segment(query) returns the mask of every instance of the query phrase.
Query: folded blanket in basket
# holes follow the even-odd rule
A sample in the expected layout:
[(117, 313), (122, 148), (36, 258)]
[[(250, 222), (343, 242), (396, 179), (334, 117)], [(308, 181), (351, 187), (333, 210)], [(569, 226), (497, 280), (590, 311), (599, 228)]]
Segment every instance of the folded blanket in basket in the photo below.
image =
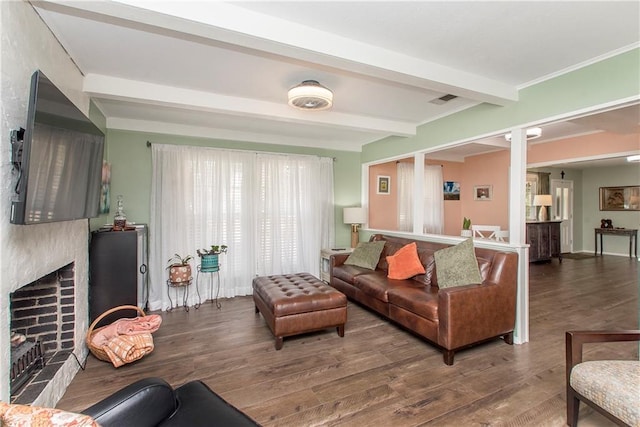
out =
[(143, 333), (151, 333), (158, 330), (162, 321), (161, 316), (155, 314), (141, 317), (131, 318), (124, 318), (116, 320), (115, 322), (96, 331), (91, 340), (92, 344), (98, 348), (102, 347), (111, 341), (115, 337), (122, 335), (133, 335)]
[(115, 368), (119, 367), (123, 365), (137, 360), (152, 352), (154, 348), (153, 339), (151, 333), (141, 333), (134, 335), (123, 335), (112, 338), (107, 344), (102, 347)]

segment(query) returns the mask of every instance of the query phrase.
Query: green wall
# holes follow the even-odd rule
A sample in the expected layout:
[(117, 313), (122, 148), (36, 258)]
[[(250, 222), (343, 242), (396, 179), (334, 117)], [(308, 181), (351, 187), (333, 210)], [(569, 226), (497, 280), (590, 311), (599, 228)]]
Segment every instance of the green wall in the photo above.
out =
[(362, 154), (362, 162), (370, 162), (431, 148), (447, 143), (461, 141), (481, 135), (495, 133), (517, 126), (589, 108), (594, 106), (640, 96), (640, 49), (635, 49), (603, 61), (523, 89), (519, 91), (519, 101), (506, 106), (482, 104), (432, 122), (424, 124), (418, 128), (416, 136), (407, 138), (391, 137), (365, 145)]
[(342, 223), (342, 207), (360, 205), (361, 180), (360, 163), (360, 153), (313, 148), (221, 140), (127, 131), (107, 130), (105, 158), (111, 165), (111, 206), (110, 213), (91, 220), (91, 228), (96, 229), (102, 225), (111, 223), (116, 209), (116, 196), (122, 194), (124, 201), (124, 211), (129, 221), (148, 224), (150, 219), (149, 205), (151, 192), (152, 169), (151, 162), (151, 151), (146, 142), (165, 144), (201, 146), (257, 151), (313, 155), (335, 158), (334, 169), (334, 185), (336, 245), (344, 246), (350, 243), (350, 227)]
[[(583, 219), (582, 224), (584, 239), (584, 250), (588, 252), (594, 251), (595, 247), (594, 236), (594, 228), (600, 227), (601, 219), (611, 219), (614, 227), (638, 229), (640, 225), (640, 211), (599, 211), (599, 187), (640, 185), (640, 169), (635, 163), (630, 165), (606, 167), (587, 169), (583, 170), (583, 182), (582, 203)], [(603, 236), (604, 252), (624, 255), (628, 255), (629, 249), (629, 241), (627, 237)]]

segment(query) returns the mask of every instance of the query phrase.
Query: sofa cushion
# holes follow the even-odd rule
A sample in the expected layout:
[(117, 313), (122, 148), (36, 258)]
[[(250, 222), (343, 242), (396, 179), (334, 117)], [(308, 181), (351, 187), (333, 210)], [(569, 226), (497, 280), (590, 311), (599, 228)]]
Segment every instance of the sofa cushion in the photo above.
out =
[(363, 242), (358, 244), (358, 245), (345, 261), (344, 264), (349, 265), (354, 265), (372, 270), (375, 269), (378, 262), (385, 243), (384, 241), (375, 241), (373, 242)]
[(372, 270), (352, 265), (347, 265), (343, 264), (333, 268), (332, 271), (333, 277), (340, 279), (345, 282), (352, 284), (356, 276), (367, 274), (371, 274), (374, 272)]
[(422, 286), (420, 287), (409, 287), (389, 289), (387, 293), (389, 303), (402, 308), (424, 318), (437, 322), (438, 320), (438, 288), (434, 286)]
[(388, 276), (391, 279), (404, 280), (415, 276), (419, 274), (425, 274), (425, 269), (418, 256), (416, 243), (413, 242), (404, 246), (393, 255), (385, 257), (389, 265)]
[(438, 287), (443, 288), (482, 283), (482, 277), (479, 270), (478, 263), (476, 258), (472, 239), (467, 239), (455, 246), (438, 250), (434, 254), (438, 280)]
[(354, 286), (358, 288), (362, 293), (386, 303), (388, 302), (387, 290), (400, 287), (422, 287), (422, 285), (412, 280), (398, 280), (388, 279), (385, 272), (377, 269), (374, 274), (370, 274), (357, 276), (354, 281)]
[(570, 384), (573, 389), (599, 406), (623, 421), (629, 425), (640, 426), (640, 394), (637, 387), (640, 383), (640, 361), (634, 360), (596, 360), (580, 363), (573, 367), (570, 374)]
[(11, 404), (0, 402), (0, 425), (8, 427), (29, 426), (49, 426), (53, 427), (57, 426), (74, 427), (99, 427), (99, 424), (88, 415), (81, 414), (64, 411), (57, 409), (43, 407), (15, 404)]

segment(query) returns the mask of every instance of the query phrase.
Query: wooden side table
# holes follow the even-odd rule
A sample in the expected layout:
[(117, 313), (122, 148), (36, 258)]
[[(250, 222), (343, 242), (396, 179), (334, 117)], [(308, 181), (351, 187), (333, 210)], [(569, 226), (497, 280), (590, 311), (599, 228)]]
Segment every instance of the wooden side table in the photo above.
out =
[(321, 261), (320, 265), (321, 269), (321, 280), (326, 283), (330, 283), (330, 258), (332, 255), (350, 253), (354, 250), (351, 248), (326, 248), (321, 250)]
[[(602, 257), (603, 249), (603, 235), (628, 236), (629, 238), (629, 257), (632, 257), (632, 248), (635, 248), (635, 256), (637, 259), (637, 229), (613, 228), (595, 228), (595, 232), (594, 234), (595, 240), (594, 253), (597, 257), (598, 249), (598, 236), (600, 236), (600, 254)], [(635, 241), (635, 245), (633, 244)]]

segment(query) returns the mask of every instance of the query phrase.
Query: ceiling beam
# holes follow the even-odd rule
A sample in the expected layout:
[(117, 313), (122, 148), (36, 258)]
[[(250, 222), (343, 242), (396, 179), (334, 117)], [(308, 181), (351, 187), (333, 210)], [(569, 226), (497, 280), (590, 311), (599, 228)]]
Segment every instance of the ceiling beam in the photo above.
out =
[(34, 2), (38, 7), (107, 22), (126, 21), (126, 25), (143, 30), (150, 26), (160, 33), (179, 33), (225, 43), (262, 52), (291, 58), (384, 80), (498, 105), (506, 105), (518, 100), (518, 92), (516, 87), (485, 77), (420, 59), (267, 15), (262, 14), (223, 2), (153, 2), (129, 0), (93, 2), (53, 1), (52, 0)]
[(311, 112), (296, 110), (286, 104), (269, 102), (162, 85), (96, 74), (89, 74), (84, 77), (83, 91), (92, 97), (105, 99), (118, 100), (197, 111), (207, 111), (243, 117), (262, 118), (272, 120), (362, 131), (373, 133), (380, 133), (384, 136), (394, 135), (399, 136), (412, 136), (416, 134), (416, 125), (411, 123), (329, 111), (317, 111)]

